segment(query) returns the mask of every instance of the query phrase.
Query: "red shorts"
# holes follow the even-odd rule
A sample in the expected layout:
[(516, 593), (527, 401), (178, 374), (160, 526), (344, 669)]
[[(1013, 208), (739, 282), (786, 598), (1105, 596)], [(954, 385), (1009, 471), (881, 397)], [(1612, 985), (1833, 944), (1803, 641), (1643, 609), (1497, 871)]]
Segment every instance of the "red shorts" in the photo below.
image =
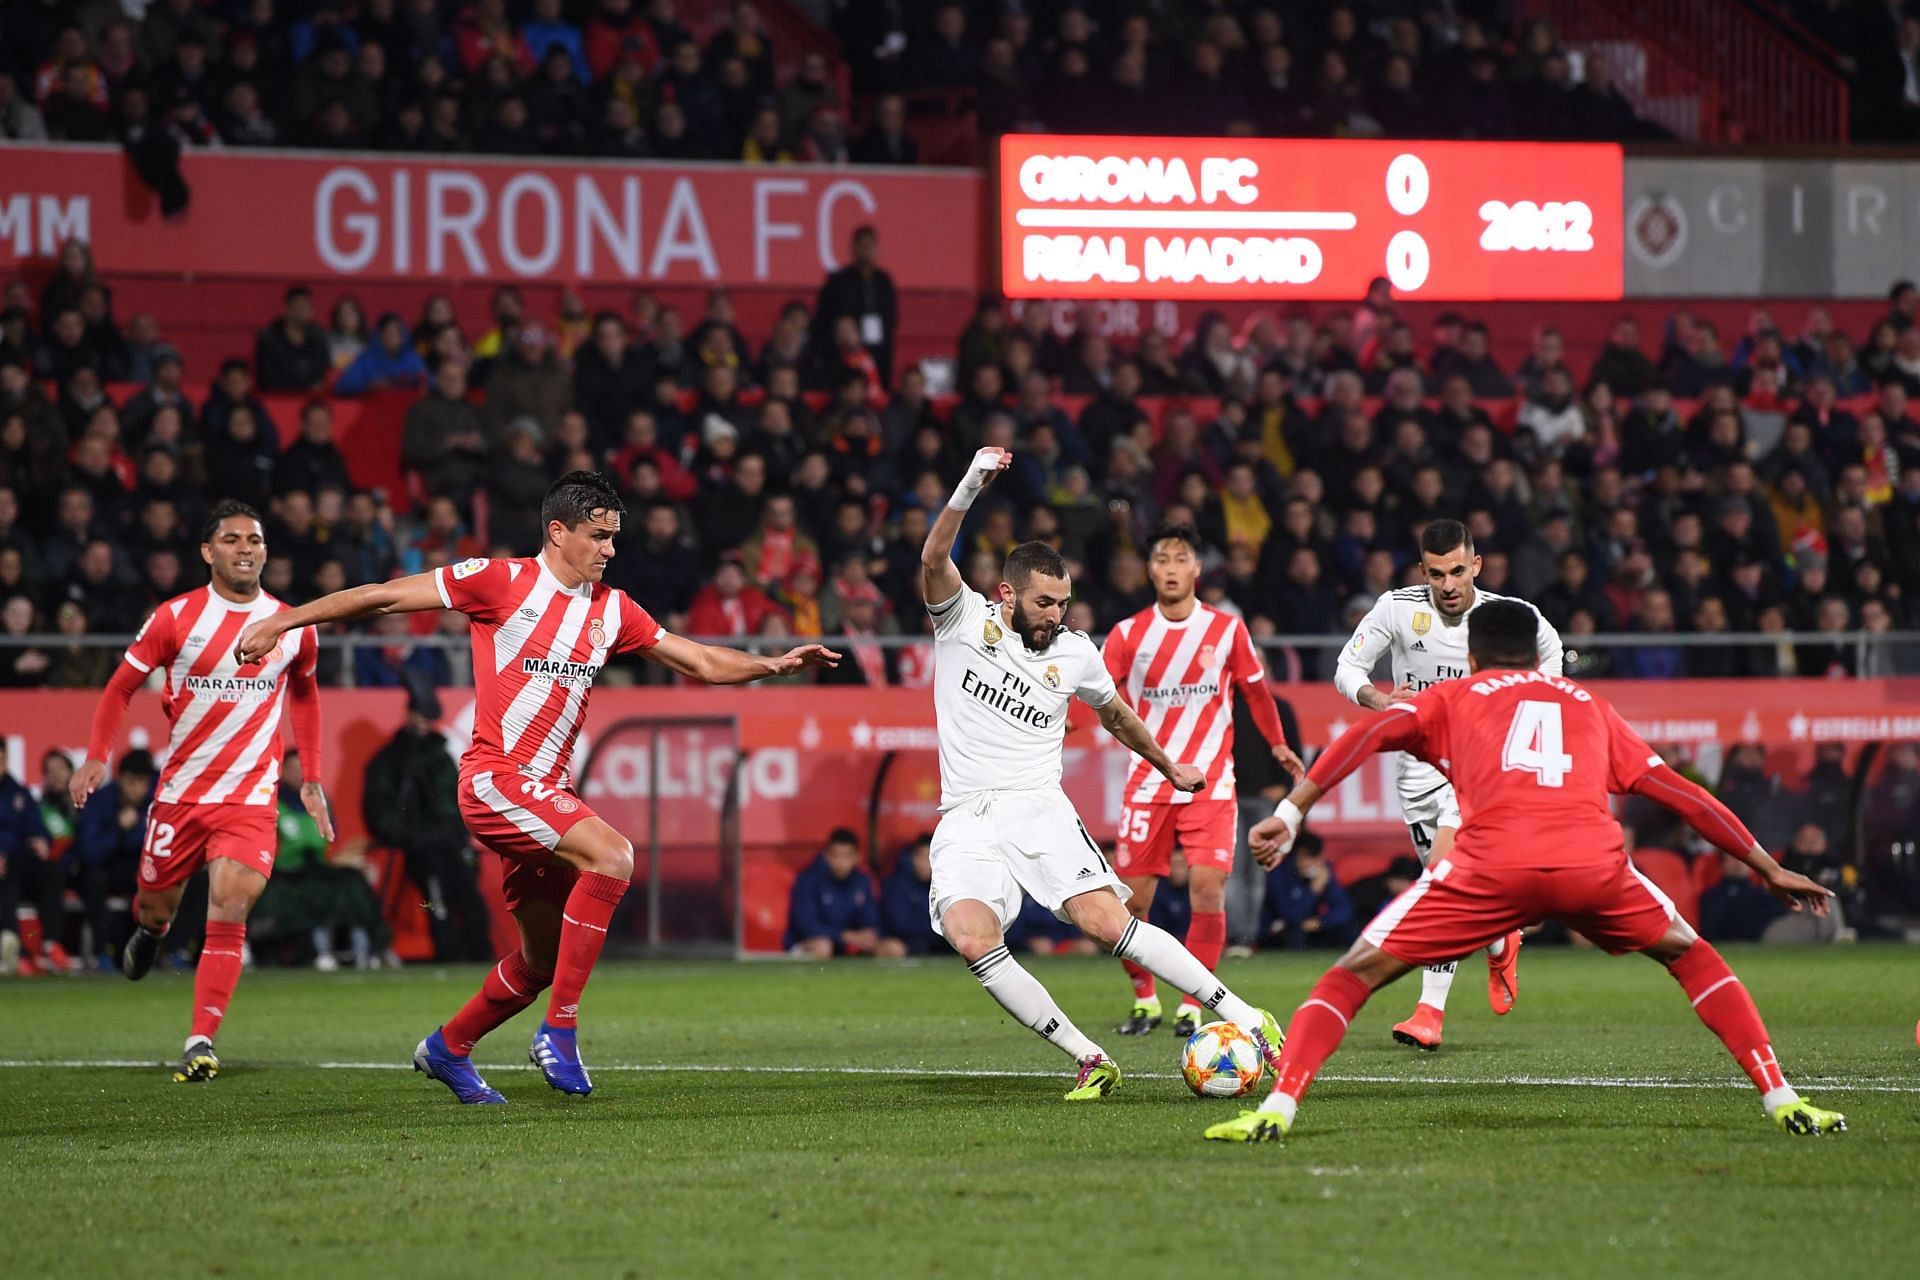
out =
[(1165, 876), (1170, 873), (1172, 855), (1176, 846), (1184, 853), (1190, 867), (1209, 867), (1230, 872), (1238, 833), (1238, 808), (1234, 801), (1209, 799), (1183, 804), (1126, 805), (1122, 809), (1118, 840), (1113, 861), (1116, 872), (1123, 877)]
[(571, 826), (595, 814), (572, 790), (525, 778), (507, 766), (478, 764), (461, 770), (458, 789), (459, 806), (465, 826), (480, 845), (504, 858), (503, 897), (510, 912), (528, 900), (563, 904), (577, 878), (577, 869), (553, 853)]
[(1612, 954), (1643, 950), (1660, 940), (1678, 914), (1670, 899), (1623, 858), (1616, 863), (1550, 868), (1490, 866), (1446, 858), (1423, 874), (1420, 880), (1389, 902), (1363, 931), (1363, 939), (1407, 964), (1424, 966), (1457, 960), (1516, 930), (1545, 919), (1556, 919)]
[(277, 846), (277, 806), (234, 803), (187, 804), (156, 801), (150, 807), (137, 876), (138, 889), (151, 893), (179, 886), (209, 861), (226, 857), (270, 878)]

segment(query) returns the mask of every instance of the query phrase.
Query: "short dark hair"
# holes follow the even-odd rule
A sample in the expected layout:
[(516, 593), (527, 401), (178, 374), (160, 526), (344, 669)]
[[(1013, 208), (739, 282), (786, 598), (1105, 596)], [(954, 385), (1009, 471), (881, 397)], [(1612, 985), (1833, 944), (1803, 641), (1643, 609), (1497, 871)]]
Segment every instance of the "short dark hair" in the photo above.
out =
[(587, 471), (574, 471), (561, 476), (549, 489), (542, 502), (541, 517), (543, 526), (557, 520), (570, 529), (591, 519), (596, 511), (624, 515), (624, 504), (613, 484), (599, 473)]
[(1472, 538), (1467, 528), (1461, 521), (1450, 518), (1438, 518), (1427, 522), (1422, 531), (1419, 541), (1419, 549), (1422, 554), (1445, 555), (1463, 546), (1468, 559), (1475, 553)]
[(858, 848), (860, 842), (856, 833), (850, 828), (842, 826), (834, 828), (829, 834), (825, 843), (829, 846), (839, 844), (849, 844)]
[(260, 524), (264, 531), (264, 521), (260, 512), (250, 505), (237, 499), (224, 499), (215, 505), (209, 513), (202, 530), (202, 543), (211, 543), (223, 522), (231, 518), (249, 518)]
[(1525, 603), (1509, 600), (1487, 600), (1473, 610), (1468, 617), (1468, 652), (1484, 668), (1507, 668), (1530, 669), (1538, 664), (1538, 618), (1533, 609)]
[(1167, 541), (1176, 541), (1185, 543), (1198, 558), (1203, 552), (1203, 546), (1199, 533), (1192, 524), (1183, 523), (1165, 523), (1154, 529), (1147, 541), (1147, 550), (1149, 554), (1161, 543)]
[(1068, 577), (1068, 569), (1064, 558), (1059, 551), (1046, 543), (1031, 541), (1017, 546), (1007, 557), (1004, 568), (1004, 579), (1018, 590), (1036, 573), (1062, 578)]
[(120, 761), (116, 776), (124, 776), (130, 773), (148, 777), (156, 776), (157, 770), (152, 754), (145, 749), (135, 749), (127, 752)]
[(299, 297), (305, 297), (310, 299), (313, 295), (311, 289), (303, 284), (295, 284), (287, 288), (283, 295), (283, 302), (289, 303)]

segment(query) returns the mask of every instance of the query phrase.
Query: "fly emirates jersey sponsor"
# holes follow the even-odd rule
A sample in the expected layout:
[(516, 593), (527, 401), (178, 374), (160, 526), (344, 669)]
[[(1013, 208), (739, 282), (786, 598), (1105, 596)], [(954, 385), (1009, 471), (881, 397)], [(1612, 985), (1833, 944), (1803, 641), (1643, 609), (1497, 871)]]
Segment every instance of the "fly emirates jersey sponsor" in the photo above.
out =
[(1612, 706), (1563, 676), (1536, 671), (1489, 670), (1441, 685), (1379, 714), (1412, 716), (1418, 728), (1418, 740), (1408, 751), (1444, 771), (1453, 784), (1463, 820), (1452, 857), (1524, 867), (1610, 863), (1625, 857), (1621, 827), (1611, 810), (1610, 795), (1626, 793), (1662, 761)]
[(1168, 780), (1135, 753), (1127, 785), (1127, 804), (1190, 803), (1196, 799), (1233, 800), (1234, 686), (1255, 684), (1265, 679), (1242, 619), (1198, 602), (1185, 621), (1172, 622), (1154, 604), (1118, 624), (1107, 638), (1103, 652), (1105, 664), (1122, 693), (1170, 758), (1206, 771), (1207, 785), (1196, 794), (1177, 792)]
[(127, 663), (142, 673), (164, 672), (163, 701), (170, 728), (166, 759), (158, 781), (157, 800), (177, 804), (241, 803), (275, 805), (283, 750), (280, 728), (290, 674), (311, 680), (317, 663), (317, 635), (311, 626), (285, 636), (263, 662), (239, 667), (232, 652), (243, 629), (288, 607), (263, 591), (247, 605), (228, 601), (208, 586), (165, 601), (153, 612), (124, 656)]
[(470, 616), (476, 701), (472, 742), (467, 756), (504, 760), (525, 777), (569, 786), (567, 772), (595, 676), (612, 653), (652, 648), (665, 633), (649, 614), (622, 591), (597, 582), (566, 588), (537, 557), (509, 559), (471, 559), (435, 570), (434, 582), (445, 606)]
[(1068, 704), (1076, 696), (1094, 708), (1105, 707), (1116, 695), (1115, 685), (1093, 643), (1083, 633), (1061, 629), (1047, 650), (1032, 653), (1006, 621), (1001, 608), (970, 588), (948, 600), (928, 606), (935, 623), (934, 691), (942, 787), (941, 811), (955, 807), (970, 795), (984, 791), (1058, 789), (1062, 772), (1062, 751)]
[[(1362, 620), (1338, 659), (1335, 682), (1340, 692), (1352, 702), (1383, 655), (1389, 654), (1393, 684), (1407, 684), (1414, 693), (1470, 673), (1467, 658), (1468, 621), (1473, 611), (1489, 601), (1510, 601), (1534, 608), (1530, 603), (1476, 589), (1474, 604), (1462, 618), (1448, 619), (1433, 605), (1427, 586), (1415, 586), (1384, 592)], [(1397, 774), (1402, 804), (1428, 795), (1446, 781), (1442, 774), (1405, 753), (1398, 753)], [(1555, 629), (1543, 618), (1538, 618), (1539, 671), (1557, 675), (1562, 671), (1563, 645)]]

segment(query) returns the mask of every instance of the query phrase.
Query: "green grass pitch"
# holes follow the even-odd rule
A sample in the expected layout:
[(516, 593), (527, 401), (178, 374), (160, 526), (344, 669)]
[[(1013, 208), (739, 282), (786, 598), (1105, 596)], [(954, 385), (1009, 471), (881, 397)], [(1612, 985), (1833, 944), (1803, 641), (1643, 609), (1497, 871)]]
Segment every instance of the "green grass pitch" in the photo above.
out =
[[(1241, 1104), (1195, 1100), (1175, 1077), (1177, 1041), (1165, 1031), (1145, 1043), (1107, 1035), (1129, 996), (1111, 961), (1028, 962), (1130, 1074), (1121, 1091), (1098, 1105), (1065, 1105), (1066, 1060), (1001, 1015), (956, 961), (877, 964), (609, 963), (587, 989), (582, 1041), (598, 1090), (584, 1101), (552, 1093), (524, 1063), (532, 1011), (482, 1044), (478, 1058), (511, 1105), (461, 1109), (440, 1086), (393, 1066), (478, 983), (477, 968), (331, 976), (274, 970), (247, 974), (219, 1044), (227, 1069), (208, 1086), (176, 1086), (159, 1066), (61, 1064), (158, 1060), (179, 1050), (191, 989), (183, 976), (4, 983), (0, 996), (0, 1274), (121, 1277), (210, 1276), (1163, 1276), (1618, 1277), (1913, 1276), (1920, 1257), (1920, 954), (1905, 949), (1729, 950), (1760, 1004), (1787, 1072), (1815, 1100), (1849, 1113), (1851, 1133), (1814, 1140), (1782, 1136), (1670, 979), (1649, 962), (1538, 948), (1523, 957), (1521, 1003), (1506, 1020), (1486, 1010), (1479, 962), (1464, 964), (1442, 1052), (1419, 1057), (1388, 1039), (1417, 992), (1409, 980), (1365, 1008), (1283, 1146), (1205, 1144), (1199, 1130)], [(1223, 977), (1286, 1019), (1326, 957), (1228, 961)]]

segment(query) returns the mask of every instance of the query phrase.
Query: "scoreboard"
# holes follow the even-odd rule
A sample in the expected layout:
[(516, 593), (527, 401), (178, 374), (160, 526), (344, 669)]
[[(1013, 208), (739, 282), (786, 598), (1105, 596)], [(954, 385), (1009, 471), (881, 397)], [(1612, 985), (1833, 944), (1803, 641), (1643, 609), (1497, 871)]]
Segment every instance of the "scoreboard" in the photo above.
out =
[(1623, 149), (1616, 145), (1223, 138), (1205, 139), (1008, 135), (1001, 142), (997, 174), (998, 253), (1002, 291), (1014, 298), (1358, 300), (1373, 279), (1385, 277), (1402, 297), (1449, 301), (1618, 299), (1622, 294)]

